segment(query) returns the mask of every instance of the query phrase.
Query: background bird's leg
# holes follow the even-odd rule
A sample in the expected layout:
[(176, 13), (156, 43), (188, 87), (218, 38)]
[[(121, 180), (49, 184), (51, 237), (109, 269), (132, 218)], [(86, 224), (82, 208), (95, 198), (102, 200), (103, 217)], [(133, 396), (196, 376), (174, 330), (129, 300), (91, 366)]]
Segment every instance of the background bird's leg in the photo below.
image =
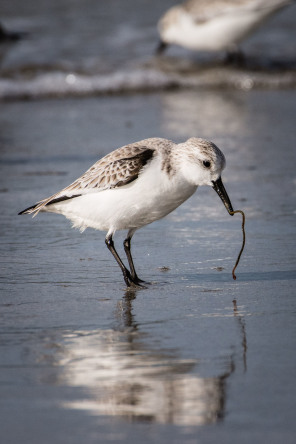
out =
[(120, 267), (122, 271), (125, 282), (128, 287), (130, 287), (132, 283), (136, 283), (132, 277), (129, 271), (125, 266), (119, 256), (114, 246), (113, 237), (112, 239), (112, 234), (106, 237), (105, 242), (107, 246), (107, 247), (114, 257)]
[(130, 269), (133, 282), (137, 284), (143, 283), (146, 281), (141, 280), (137, 275), (134, 265), (133, 260), (131, 253), (131, 239), (135, 231), (136, 230), (130, 230), (128, 233), (127, 237), (124, 241), (123, 246), (124, 244), (124, 249), (127, 257)]
[(228, 48), (225, 59), (225, 63), (227, 64), (239, 66), (244, 66), (246, 62), (246, 60), (245, 56), (243, 52), (238, 45), (233, 44), (232, 46)]

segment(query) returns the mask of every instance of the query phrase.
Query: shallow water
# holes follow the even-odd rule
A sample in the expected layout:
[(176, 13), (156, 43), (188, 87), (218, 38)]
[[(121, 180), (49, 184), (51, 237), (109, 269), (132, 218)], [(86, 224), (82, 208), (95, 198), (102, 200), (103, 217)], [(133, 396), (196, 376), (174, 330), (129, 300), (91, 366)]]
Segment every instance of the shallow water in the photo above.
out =
[[(198, 442), (293, 442), (295, 435), (295, 240), (295, 157), (294, 137), (295, 91), (220, 92), (180, 91), (143, 95), (6, 103), (0, 108), (1, 160), (1, 319), (0, 368), (1, 390), (1, 432), (4, 442), (56, 443), (139, 442), (187, 443)], [(83, 234), (71, 229), (67, 220), (56, 215), (41, 214), (34, 218), (16, 215), (20, 210), (68, 184), (101, 156), (122, 144), (156, 135), (182, 141), (192, 135), (210, 138), (222, 148), (227, 159), (224, 181), (234, 207), (244, 209), (247, 219), (247, 245), (237, 272), (237, 281), (232, 281), (231, 272), (241, 244), (241, 220), (239, 214), (231, 218), (212, 189), (200, 188), (194, 196), (168, 217), (141, 230), (134, 237), (133, 250), (139, 276), (153, 283), (146, 289), (133, 292), (125, 289), (120, 271), (104, 245), (104, 234), (89, 229)], [(122, 233), (114, 238), (121, 253)]]

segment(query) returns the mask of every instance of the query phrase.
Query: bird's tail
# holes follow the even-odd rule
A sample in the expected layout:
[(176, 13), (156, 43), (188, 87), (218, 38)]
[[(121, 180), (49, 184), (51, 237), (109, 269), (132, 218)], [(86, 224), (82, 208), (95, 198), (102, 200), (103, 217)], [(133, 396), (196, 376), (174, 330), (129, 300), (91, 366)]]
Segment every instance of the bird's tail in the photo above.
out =
[(29, 214), (33, 214), (33, 218), (34, 217), (37, 215), (41, 208), (37, 208), (40, 206), (40, 202), (37, 203), (29, 207), (18, 213), (18, 215)]
[(33, 205), (18, 213), (19, 215), (26, 214), (33, 214), (33, 218), (34, 217), (40, 212), (38, 211), (46, 211), (45, 207), (51, 205), (52, 205), (81, 196), (81, 194), (77, 194), (69, 196), (65, 195), (63, 195), (59, 196), (59, 193), (58, 193), (48, 198), (40, 201)]

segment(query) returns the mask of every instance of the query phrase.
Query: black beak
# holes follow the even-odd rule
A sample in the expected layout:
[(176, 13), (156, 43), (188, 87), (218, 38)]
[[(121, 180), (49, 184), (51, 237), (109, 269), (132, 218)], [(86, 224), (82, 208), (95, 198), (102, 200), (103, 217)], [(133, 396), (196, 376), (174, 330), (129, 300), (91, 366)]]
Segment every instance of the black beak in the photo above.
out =
[(213, 188), (217, 193), (221, 199), (225, 206), (229, 214), (232, 215), (233, 211), (232, 205), (230, 201), (229, 197), (224, 187), (221, 177), (219, 177), (216, 181), (212, 181), (213, 185)]
[(156, 49), (155, 53), (157, 54), (155, 55), (160, 55), (164, 52), (168, 45), (168, 44), (162, 41), (160, 41), (157, 48)]

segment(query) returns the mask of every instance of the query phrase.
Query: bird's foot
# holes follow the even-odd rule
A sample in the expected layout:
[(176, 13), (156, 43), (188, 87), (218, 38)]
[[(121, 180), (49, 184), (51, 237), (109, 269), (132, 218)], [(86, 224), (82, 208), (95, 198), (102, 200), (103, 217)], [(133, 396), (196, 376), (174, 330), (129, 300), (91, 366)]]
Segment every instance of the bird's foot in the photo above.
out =
[(125, 282), (128, 288), (148, 288), (145, 286), (149, 285), (149, 283), (141, 279), (136, 275), (132, 275), (127, 269), (123, 272)]
[(134, 277), (130, 283), (130, 287), (145, 288), (147, 288), (148, 285), (150, 285), (150, 282), (147, 282), (137, 277), (135, 279)]

